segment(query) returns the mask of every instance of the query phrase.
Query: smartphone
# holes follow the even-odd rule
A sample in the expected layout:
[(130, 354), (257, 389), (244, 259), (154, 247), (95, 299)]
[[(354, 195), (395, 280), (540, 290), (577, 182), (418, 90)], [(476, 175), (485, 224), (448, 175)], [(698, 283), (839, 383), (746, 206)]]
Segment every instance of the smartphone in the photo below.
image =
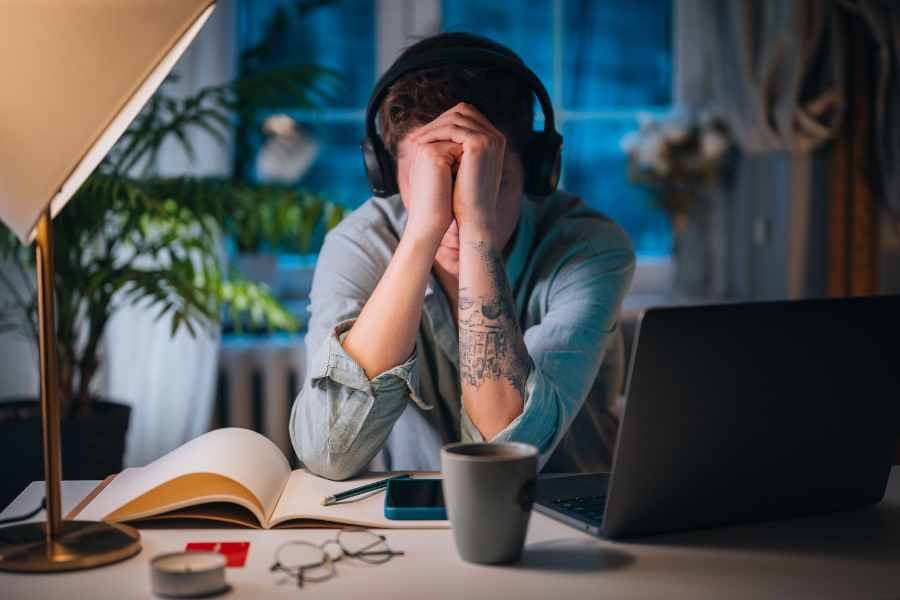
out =
[(447, 519), (442, 488), (442, 480), (438, 479), (407, 479), (388, 481), (385, 499), (385, 516), (390, 519), (397, 520), (443, 520)]

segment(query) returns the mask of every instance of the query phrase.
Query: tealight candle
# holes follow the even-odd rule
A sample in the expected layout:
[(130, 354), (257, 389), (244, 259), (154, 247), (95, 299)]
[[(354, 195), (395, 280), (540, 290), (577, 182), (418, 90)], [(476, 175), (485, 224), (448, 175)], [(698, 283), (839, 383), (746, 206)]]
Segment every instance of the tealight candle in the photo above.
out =
[(167, 554), (156, 557), (151, 561), (151, 575), (153, 592), (158, 595), (169, 597), (188, 598), (211, 595), (225, 591), (228, 587), (225, 580), (226, 557), (218, 553), (193, 551)]

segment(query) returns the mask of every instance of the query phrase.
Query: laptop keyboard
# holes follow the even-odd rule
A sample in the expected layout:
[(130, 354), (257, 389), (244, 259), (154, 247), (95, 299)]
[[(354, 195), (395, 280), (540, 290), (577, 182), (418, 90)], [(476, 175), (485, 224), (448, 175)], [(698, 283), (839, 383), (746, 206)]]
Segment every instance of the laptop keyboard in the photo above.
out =
[(606, 495), (594, 495), (558, 500), (551, 502), (555, 507), (563, 511), (594, 521), (599, 525), (602, 521), (603, 514), (605, 506)]

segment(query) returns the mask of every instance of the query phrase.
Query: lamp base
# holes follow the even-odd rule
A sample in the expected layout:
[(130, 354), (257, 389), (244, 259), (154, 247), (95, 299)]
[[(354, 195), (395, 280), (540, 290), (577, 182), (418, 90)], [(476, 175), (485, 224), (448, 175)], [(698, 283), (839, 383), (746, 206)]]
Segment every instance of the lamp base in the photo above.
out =
[(123, 560), (137, 553), (141, 548), (139, 532), (130, 526), (92, 521), (62, 521), (62, 533), (48, 543), (47, 522), (33, 522), (0, 528), (0, 571), (31, 572), (65, 571), (92, 568)]

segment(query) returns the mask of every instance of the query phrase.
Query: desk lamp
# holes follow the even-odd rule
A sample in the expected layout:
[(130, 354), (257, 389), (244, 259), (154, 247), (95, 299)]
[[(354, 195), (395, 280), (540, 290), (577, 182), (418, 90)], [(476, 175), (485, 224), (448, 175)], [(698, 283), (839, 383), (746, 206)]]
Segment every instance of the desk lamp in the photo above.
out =
[(40, 371), (46, 489), (47, 521), (0, 527), (0, 571), (62, 571), (95, 567), (130, 557), (141, 549), (138, 530), (122, 525), (84, 521), (62, 521), (60, 491), (61, 465), (56, 328), (55, 322), (52, 218), (57, 215), (126, 129), (176, 63), (214, 9), (214, 0), (0, 0), (0, 218), (24, 244), (36, 242), (40, 343)]

